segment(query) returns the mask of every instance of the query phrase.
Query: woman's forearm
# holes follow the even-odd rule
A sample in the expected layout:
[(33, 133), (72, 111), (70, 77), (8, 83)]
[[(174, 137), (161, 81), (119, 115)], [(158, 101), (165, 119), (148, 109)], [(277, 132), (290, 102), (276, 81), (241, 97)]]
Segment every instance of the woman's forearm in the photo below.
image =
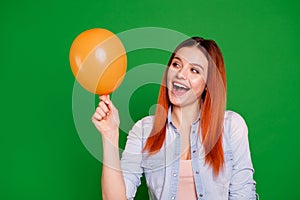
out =
[[(125, 185), (124, 181), (120, 164), (120, 160), (118, 144), (119, 137), (114, 138), (112, 139), (108, 139), (103, 137), (103, 161), (102, 176), (101, 180), (102, 184), (102, 192), (103, 200), (121, 200), (126, 199)], [(113, 136), (118, 136), (119, 134), (114, 132)]]

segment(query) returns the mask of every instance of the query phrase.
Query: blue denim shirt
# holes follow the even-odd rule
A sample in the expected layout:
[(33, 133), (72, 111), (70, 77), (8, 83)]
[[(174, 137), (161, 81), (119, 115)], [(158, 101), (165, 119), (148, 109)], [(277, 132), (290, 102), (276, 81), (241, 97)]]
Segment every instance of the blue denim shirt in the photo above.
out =
[[(212, 168), (207, 164), (205, 164), (205, 156), (200, 135), (198, 133), (199, 118), (192, 124), (190, 136), (192, 169), (193, 169), (195, 186), (198, 200), (249, 200), (257, 198), (255, 183), (253, 176), (254, 171), (251, 159), (248, 140), (248, 130), (244, 120), (240, 115), (232, 111), (226, 111), (224, 122), (223, 146), (225, 162), (224, 168), (217, 177), (214, 176)], [(150, 116), (144, 118), (137, 122), (129, 133), (127, 139), (126, 146), (121, 159), (121, 164), (126, 190), (127, 199), (134, 199), (137, 188), (141, 183), (140, 178), (144, 172), (150, 199), (173, 200), (177, 199), (177, 194), (179, 178), (179, 170), (181, 147), (181, 142), (180, 133), (173, 123), (171, 117), (171, 110), (169, 109), (167, 125), (167, 132), (165, 142), (163, 146), (159, 152), (149, 157), (141, 152), (151, 131), (153, 125), (154, 117)]]

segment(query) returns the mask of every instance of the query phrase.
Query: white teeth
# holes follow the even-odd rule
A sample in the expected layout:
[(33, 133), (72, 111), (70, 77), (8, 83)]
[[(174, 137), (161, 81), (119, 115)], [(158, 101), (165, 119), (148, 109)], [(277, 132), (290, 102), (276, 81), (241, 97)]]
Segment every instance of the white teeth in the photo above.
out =
[(179, 83), (173, 83), (174, 86), (186, 89), (190, 89), (184, 85), (183, 85)]

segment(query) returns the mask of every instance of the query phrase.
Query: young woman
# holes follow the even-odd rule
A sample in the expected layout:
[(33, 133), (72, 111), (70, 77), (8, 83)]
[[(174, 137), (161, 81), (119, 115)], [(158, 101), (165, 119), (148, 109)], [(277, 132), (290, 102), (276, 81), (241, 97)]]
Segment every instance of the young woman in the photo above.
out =
[(226, 77), (223, 57), (219, 48), (213, 40), (208, 40), (198, 37), (194, 37), (182, 42), (175, 50), (170, 59), (163, 78), (158, 99), (158, 104), (155, 115), (146, 117), (137, 122), (129, 133), (125, 149), (120, 162), (118, 147), (119, 133), (119, 119), (118, 112), (107, 95), (100, 96), (100, 103), (91, 119), (103, 137), (103, 156), (102, 187), (103, 199), (133, 199), (143, 173), (146, 179), (150, 198), (166, 200), (171, 199), (225, 200), (230, 199), (244, 200), (257, 199), (255, 183), (253, 176), (254, 171), (250, 155), (247, 127), (242, 117), (233, 111), (225, 111), (226, 97)]

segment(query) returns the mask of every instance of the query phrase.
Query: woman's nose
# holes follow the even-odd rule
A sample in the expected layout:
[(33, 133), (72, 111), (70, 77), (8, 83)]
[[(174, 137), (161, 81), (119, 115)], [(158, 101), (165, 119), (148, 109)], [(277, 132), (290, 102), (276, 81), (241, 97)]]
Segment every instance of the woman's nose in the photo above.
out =
[(187, 77), (187, 69), (184, 67), (183, 67), (178, 71), (177, 76), (177, 78), (182, 79), (186, 79)]

